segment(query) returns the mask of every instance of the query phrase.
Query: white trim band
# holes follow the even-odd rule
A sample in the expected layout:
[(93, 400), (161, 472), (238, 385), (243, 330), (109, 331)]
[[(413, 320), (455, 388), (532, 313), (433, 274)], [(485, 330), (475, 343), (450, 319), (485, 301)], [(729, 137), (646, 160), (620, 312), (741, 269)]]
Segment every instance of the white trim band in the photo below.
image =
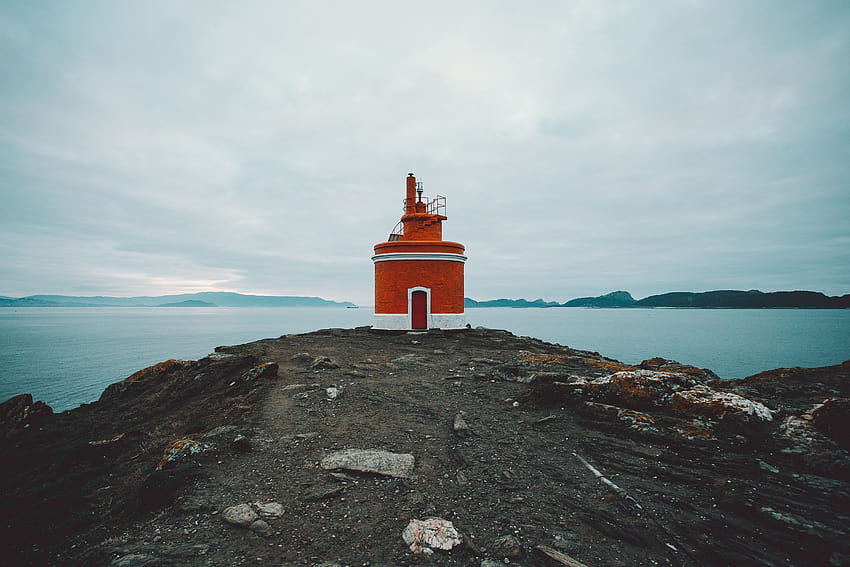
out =
[[(375, 313), (373, 316), (373, 328), (384, 330), (411, 330), (410, 314), (383, 314)], [(466, 322), (465, 313), (457, 314), (435, 314), (431, 313), (428, 318), (428, 328), (451, 329), (459, 329), (466, 328), (467, 320)]]
[(427, 260), (452, 261), (464, 263), (467, 259), (465, 255), (450, 253), (428, 252), (406, 252), (402, 253), (393, 253), (377, 254), (371, 257), (373, 262), (392, 261), (418, 261)]

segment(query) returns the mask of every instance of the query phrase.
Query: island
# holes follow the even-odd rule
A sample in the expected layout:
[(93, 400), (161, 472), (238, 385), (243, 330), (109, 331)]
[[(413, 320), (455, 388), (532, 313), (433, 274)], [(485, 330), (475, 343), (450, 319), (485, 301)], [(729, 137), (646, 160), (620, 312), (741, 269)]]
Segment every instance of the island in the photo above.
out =
[(173, 307), (208, 307), (212, 306), (231, 307), (356, 307), (353, 303), (328, 300), (318, 297), (306, 296), (274, 296), (243, 294), (232, 292), (197, 292), (199, 293), (156, 296), (123, 297), (91, 296), (86, 297), (59, 295), (34, 295), (18, 298), (0, 297), (0, 307), (158, 307), (162, 306)]

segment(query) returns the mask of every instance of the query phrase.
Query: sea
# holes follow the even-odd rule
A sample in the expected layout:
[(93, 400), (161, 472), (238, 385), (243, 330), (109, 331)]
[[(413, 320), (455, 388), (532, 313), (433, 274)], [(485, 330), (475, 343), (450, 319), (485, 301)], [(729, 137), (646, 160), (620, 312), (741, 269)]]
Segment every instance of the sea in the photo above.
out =
[[(27, 392), (61, 412), (96, 400), (107, 385), (123, 379), (138, 370), (167, 359), (197, 360), (214, 351), (216, 346), (240, 344), (261, 339), (334, 327), (349, 328), (371, 324), (372, 309), (278, 307), (270, 308), (79, 307), (75, 308), (0, 308), (0, 401)], [(725, 379), (741, 378), (766, 370), (783, 367), (812, 367), (838, 364), (850, 358), (850, 310), (760, 309), (715, 309), (479, 308), (466, 310), (470, 325), (499, 329), (601, 354), (631, 364), (657, 356), (709, 369)]]

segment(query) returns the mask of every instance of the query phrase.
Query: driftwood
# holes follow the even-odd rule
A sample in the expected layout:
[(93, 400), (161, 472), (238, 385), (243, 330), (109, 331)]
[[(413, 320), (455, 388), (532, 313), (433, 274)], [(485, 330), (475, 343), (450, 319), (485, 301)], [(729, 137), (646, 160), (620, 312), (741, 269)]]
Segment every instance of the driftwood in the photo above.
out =
[(619, 496), (631, 504), (636, 508), (640, 510), (642, 509), (641, 505), (623, 489), (608, 479), (582, 457), (574, 452), (573, 455), (595, 476), (604, 484)]
[(537, 545), (535, 549), (552, 559), (568, 567), (587, 567), (586, 565), (563, 553), (549, 547), (541, 545)]

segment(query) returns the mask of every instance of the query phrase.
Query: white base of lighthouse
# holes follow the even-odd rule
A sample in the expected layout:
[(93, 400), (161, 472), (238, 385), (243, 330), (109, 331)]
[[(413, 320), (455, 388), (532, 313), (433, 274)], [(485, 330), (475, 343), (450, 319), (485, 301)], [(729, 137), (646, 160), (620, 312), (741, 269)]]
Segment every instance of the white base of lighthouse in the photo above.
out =
[[(413, 330), (411, 314), (381, 314), (375, 313), (373, 319), (373, 328), (383, 330)], [(428, 329), (461, 329), (466, 328), (467, 322), (466, 323), (465, 313), (455, 314), (428, 313)]]

